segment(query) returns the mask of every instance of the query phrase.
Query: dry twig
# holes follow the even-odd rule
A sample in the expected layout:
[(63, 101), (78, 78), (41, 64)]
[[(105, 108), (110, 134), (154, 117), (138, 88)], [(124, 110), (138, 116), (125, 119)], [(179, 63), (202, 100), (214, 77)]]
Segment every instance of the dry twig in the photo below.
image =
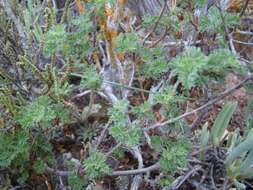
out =
[(154, 25), (154, 26), (150, 32), (144, 37), (142, 45), (143, 44), (144, 45), (146, 41), (156, 29), (165, 11), (167, 7), (167, 0), (165, 0), (164, 3), (164, 5), (162, 9), (156, 22)]

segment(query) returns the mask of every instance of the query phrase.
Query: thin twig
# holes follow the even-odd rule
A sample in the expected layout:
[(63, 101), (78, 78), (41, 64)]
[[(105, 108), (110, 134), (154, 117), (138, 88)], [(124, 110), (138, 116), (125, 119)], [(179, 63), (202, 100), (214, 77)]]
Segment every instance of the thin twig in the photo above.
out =
[(47, 166), (46, 170), (48, 173), (52, 173), (57, 175), (60, 176), (70, 176), (74, 174), (74, 171), (62, 171), (58, 170), (48, 167)]
[(87, 90), (85, 91), (80, 93), (71, 98), (71, 100), (78, 98), (79, 98), (88, 94), (92, 91), (91, 90)]
[(122, 143), (118, 143), (117, 145), (113, 147), (110, 151), (106, 153), (106, 157), (108, 157), (118, 148), (122, 145)]
[(247, 42), (245, 42), (237, 40), (232, 39), (233, 42), (239, 43), (244, 45), (253, 46), (253, 43)]
[(193, 152), (189, 155), (194, 156), (204, 151), (206, 151), (214, 146), (210, 145), (208, 146), (203, 147), (205, 148), (201, 148), (196, 151)]
[(145, 36), (142, 44), (144, 45), (146, 41), (156, 29), (165, 11), (167, 6), (167, 0), (165, 0), (164, 3), (164, 5), (162, 9), (156, 22), (155, 23), (155, 24), (151, 31)]
[(17, 190), (22, 188), (23, 190), (24, 186), (16, 186), (9, 189), (10, 190)]
[(247, 31), (236, 30), (234, 33), (237, 33), (247, 35), (253, 35), (253, 32)]
[[(121, 176), (136, 175), (145, 173), (155, 170), (159, 169), (160, 167), (160, 166), (158, 162), (148, 167), (139, 169), (130, 170), (114, 171), (110, 174), (107, 175), (109, 176)], [(72, 171), (62, 171), (58, 170), (48, 167), (47, 167), (46, 171), (50, 173), (51, 173), (61, 176), (69, 176), (74, 174), (76, 172)]]
[(168, 32), (168, 28), (166, 26), (164, 33), (163, 34), (159, 39), (149, 46), (149, 48), (153, 48), (154, 47), (165, 38)]
[[(143, 167), (143, 158), (140, 151), (138, 146), (132, 148), (133, 154), (137, 159), (138, 161), (138, 169), (142, 169)], [(136, 175), (134, 178), (132, 183), (131, 186), (130, 190), (138, 190), (140, 185), (142, 181), (142, 177), (140, 175)]]
[(115, 103), (119, 101), (117, 97), (113, 92), (113, 91), (112, 87), (108, 85), (104, 85), (103, 89), (104, 91), (104, 93), (107, 97), (112, 103)]
[(172, 189), (176, 189), (180, 188), (180, 187), (187, 179), (191, 177), (191, 175), (195, 173), (196, 172), (202, 168), (199, 166), (197, 167), (196, 167), (193, 169), (189, 171), (188, 172), (177, 185), (174, 186), (176, 187), (172, 187)]
[[(111, 85), (120, 87), (132, 90), (143, 92), (148, 93), (153, 93), (147, 90), (135, 87), (130, 86), (120, 83), (111, 81), (104, 79), (103, 80), (104, 85), (105, 87), (109, 86), (106, 84), (110, 84)], [(72, 76), (76, 76), (82, 78), (84, 77), (80, 74), (75, 73), (71, 73)]]
[(244, 5), (240, 14), (240, 16), (241, 18), (244, 14), (249, 4), (250, 0), (246, 0)]
[(133, 90), (147, 93), (150, 93), (150, 91), (143, 89), (130, 86), (120, 83), (110, 81), (104, 80), (103, 81), (103, 82), (116, 86), (123, 87), (124, 88)]
[(67, 17), (67, 13), (71, 2), (71, 0), (66, 0), (65, 5), (63, 11), (63, 12), (60, 23), (63, 24), (65, 21)]
[[(135, 65), (136, 64), (132, 63), (132, 71), (129, 82), (128, 83), (128, 89), (130, 87), (131, 89), (134, 80), (135, 70)], [(127, 98), (129, 93), (129, 90), (124, 90), (126, 91), (122, 94), (124, 94), (124, 98)]]
[(155, 128), (164, 126), (169, 124), (174, 123), (177, 121), (182, 119), (190, 115), (197, 113), (197, 112), (205, 109), (217, 102), (221, 100), (227, 96), (233, 93), (237, 90), (244, 86), (244, 84), (248, 82), (250, 80), (252, 80), (253, 76), (253, 75), (251, 75), (245, 79), (241, 82), (233, 87), (223, 92), (217, 97), (211, 100), (205, 104), (191, 111), (185, 113), (181, 115), (171, 119), (158, 123), (154, 124), (154, 125), (144, 129), (145, 130), (155, 129)]
[(101, 134), (98, 139), (96, 144), (94, 148), (97, 149), (103, 140), (103, 139), (105, 136), (107, 130), (110, 124), (109, 122), (108, 122), (102, 131)]
[(212, 185), (214, 190), (218, 190), (215, 184), (215, 182), (213, 176), (213, 172), (214, 166), (211, 166), (211, 170), (210, 175)]
[(227, 177), (226, 177), (224, 182), (222, 190), (230, 189), (226, 186), (228, 185), (228, 181), (229, 181)]
[(145, 173), (155, 170), (159, 169), (160, 167), (159, 163), (155, 163), (157, 164), (154, 164), (148, 167), (139, 169), (131, 170), (120, 171), (116, 171), (112, 172), (111, 176), (120, 176), (135, 175)]
[(224, 38), (225, 42), (227, 38), (229, 40), (229, 44), (231, 51), (232, 49), (233, 54), (236, 54), (236, 51), (232, 42), (232, 37), (229, 32), (227, 25), (226, 19), (224, 14), (223, 11), (222, 6), (220, 1), (216, 1), (215, 7), (216, 6), (218, 8), (222, 22), (223, 28), (224, 26), (225, 36), (224, 35), (225, 39)]
[(232, 34), (228, 34), (229, 42), (232, 53), (235, 55), (237, 54), (236, 50), (234, 46)]
[(141, 175), (137, 175), (133, 178), (130, 190), (138, 190), (140, 185), (142, 181), (142, 176)]

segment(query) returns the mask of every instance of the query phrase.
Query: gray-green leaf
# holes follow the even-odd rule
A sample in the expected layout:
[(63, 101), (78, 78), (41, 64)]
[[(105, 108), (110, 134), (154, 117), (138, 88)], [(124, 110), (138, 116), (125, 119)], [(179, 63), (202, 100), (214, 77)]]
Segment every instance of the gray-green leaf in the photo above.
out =
[(218, 146), (224, 133), (226, 128), (227, 128), (229, 122), (237, 106), (237, 102), (228, 102), (223, 108), (216, 119), (213, 128), (212, 126), (211, 135), (212, 139), (215, 146)]

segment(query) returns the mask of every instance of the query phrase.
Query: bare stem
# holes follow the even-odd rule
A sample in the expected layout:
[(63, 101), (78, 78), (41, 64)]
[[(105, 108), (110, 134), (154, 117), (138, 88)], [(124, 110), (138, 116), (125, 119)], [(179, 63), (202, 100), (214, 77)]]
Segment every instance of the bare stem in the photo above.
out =
[(156, 29), (165, 11), (167, 6), (167, 0), (165, 0), (164, 3), (164, 5), (161, 11), (157, 20), (154, 25), (154, 26), (150, 32), (146, 35), (143, 41), (143, 45), (144, 45), (146, 41)]
[[(110, 174), (107, 175), (111, 176), (119, 176), (136, 175), (146, 173), (151, 171), (159, 169), (160, 167), (159, 163), (158, 162), (148, 167), (139, 169), (130, 170), (114, 171)], [(69, 176), (74, 174), (74, 171), (62, 171), (58, 170), (48, 167), (46, 168), (47, 172), (57, 174), (55, 175), (64, 176)]]

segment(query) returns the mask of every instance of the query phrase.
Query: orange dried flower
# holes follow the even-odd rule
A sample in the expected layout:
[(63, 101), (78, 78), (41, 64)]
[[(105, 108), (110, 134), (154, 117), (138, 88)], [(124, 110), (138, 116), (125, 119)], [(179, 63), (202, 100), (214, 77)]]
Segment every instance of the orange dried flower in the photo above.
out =
[(75, 3), (78, 10), (79, 14), (82, 14), (84, 11), (84, 7), (81, 1), (82, 0), (75, 0)]
[(128, 1), (129, 0), (118, 0), (119, 5), (124, 6)]
[(113, 11), (111, 6), (108, 4), (106, 4), (105, 7), (105, 14), (108, 18), (110, 15), (110, 18), (113, 14)]
[(116, 55), (119, 60), (121, 61), (125, 60), (124, 59), (125, 54), (123, 53), (117, 53), (117, 55)]

